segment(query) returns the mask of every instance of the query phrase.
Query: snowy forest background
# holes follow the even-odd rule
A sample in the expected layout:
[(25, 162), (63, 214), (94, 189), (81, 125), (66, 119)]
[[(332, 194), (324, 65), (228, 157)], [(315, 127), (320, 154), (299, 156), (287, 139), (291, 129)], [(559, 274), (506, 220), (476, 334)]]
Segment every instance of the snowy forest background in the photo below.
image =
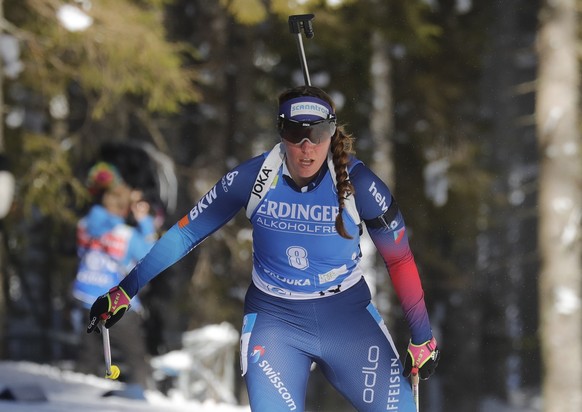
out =
[[(294, 36), (288, 32), (288, 15), (314, 12), (315, 37), (304, 41), (312, 83), (327, 90), (338, 103), (338, 118), (355, 134), (357, 155), (388, 182), (400, 204), (423, 281), (429, 311), (443, 355), (435, 377), (423, 386), (422, 402), (428, 411), (476, 411), (490, 399), (527, 410), (538, 410), (541, 397), (544, 411), (582, 411), (582, 362), (580, 305), (582, 176), (580, 152), (578, 0), (406, 0), (217, 0), (4, 0), (0, 2), (0, 51), (3, 63), (0, 100), (4, 121), (0, 134), (0, 170), (10, 170), (16, 183), (12, 207), (0, 221), (0, 358), (60, 365), (71, 359), (77, 341), (69, 320), (70, 285), (76, 273), (75, 224), (88, 205), (83, 183), (88, 169), (98, 158), (119, 162), (125, 179), (148, 192), (166, 229), (183, 216), (226, 171), (245, 159), (269, 149), (278, 140), (274, 131), (277, 93), (303, 82)], [(225, 321), (240, 329), (243, 296), (250, 279), (251, 248), (248, 224), (243, 213), (144, 289), (143, 300), (148, 309), (147, 332), (149, 353), (158, 356), (180, 347), (182, 332)], [(369, 277), (376, 287), (375, 300), (403, 354), (409, 337), (384, 267), (372, 260)], [(308, 401), (322, 410), (341, 410), (345, 405), (315, 370)], [(245, 403), (243, 382), (237, 381), (239, 402)]]

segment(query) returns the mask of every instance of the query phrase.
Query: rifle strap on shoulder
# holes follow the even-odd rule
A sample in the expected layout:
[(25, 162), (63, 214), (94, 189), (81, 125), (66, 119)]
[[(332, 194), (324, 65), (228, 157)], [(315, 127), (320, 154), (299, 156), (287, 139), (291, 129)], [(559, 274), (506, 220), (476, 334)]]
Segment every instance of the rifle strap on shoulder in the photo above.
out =
[[(285, 158), (285, 153), (283, 143), (278, 143), (266, 157), (253, 184), (250, 196), (246, 209), (246, 217), (250, 220), (258, 206), (272, 186)], [(355, 202), (355, 198), (353, 194), (348, 194), (344, 205), (346, 210), (357, 225), (361, 227), (361, 219), (357, 210)], [(328, 168), (335, 187), (337, 184), (335, 169), (331, 153), (328, 153), (327, 160)]]
[(270, 189), (276, 177), (285, 157), (284, 147), (282, 143), (278, 143), (267, 156), (261, 167), (253, 185), (248, 203), (246, 209), (246, 217), (250, 220), (257, 207)]

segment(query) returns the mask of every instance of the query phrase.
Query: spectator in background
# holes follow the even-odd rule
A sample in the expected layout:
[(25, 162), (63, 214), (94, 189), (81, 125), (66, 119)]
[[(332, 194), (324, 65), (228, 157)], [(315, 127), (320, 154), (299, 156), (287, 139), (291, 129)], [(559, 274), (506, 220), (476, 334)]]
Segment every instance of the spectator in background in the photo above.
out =
[[(143, 199), (141, 191), (131, 189), (126, 185), (115, 167), (107, 163), (99, 162), (90, 170), (87, 183), (89, 191), (94, 199), (94, 204), (77, 225), (77, 250), (79, 258), (78, 269), (72, 292), (76, 305), (73, 323), (78, 327), (83, 320), (87, 318), (91, 305), (95, 299), (119, 283), (125, 276), (130, 268), (147, 253), (157, 238), (153, 218), (150, 214), (150, 205)], [(120, 380), (128, 383), (139, 384), (145, 389), (150, 375), (149, 363), (144, 361), (147, 356), (143, 327), (143, 309), (137, 296), (131, 302), (130, 318), (124, 322), (129, 334), (111, 334), (111, 343), (114, 356), (119, 351), (125, 366)], [(105, 370), (103, 358), (97, 355), (103, 352), (100, 336), (83, 334), (79, 330), (81, 345), (78, 358), (77, 371), (104, 376)], [(135, 225), (127, 224), (134, 221)]]

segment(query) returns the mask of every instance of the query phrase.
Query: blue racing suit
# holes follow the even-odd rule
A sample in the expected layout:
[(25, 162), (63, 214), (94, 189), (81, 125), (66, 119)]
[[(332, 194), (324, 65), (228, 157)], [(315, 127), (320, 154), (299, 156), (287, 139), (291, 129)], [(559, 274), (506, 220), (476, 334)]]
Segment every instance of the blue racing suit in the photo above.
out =
[[(303, 411), (311, 362), (316, 362), (334, 387), (360, 411), (395, 411), (406, 412), (415, 410), (410, 387), (402, 375), (402, 366), (388, 330), (373, 304), (360, 267), (360, 230), (350, 215), (343, 210), (344, 224), (352, 239), (341, 238), (333, 226), (338, 210), (337, 193), (326, 163), (318, 175), (306, 188), (296, 188), (284, 165), (277, 172), (277, 177), (250, 218), (253, 228), (253, 259), (252, 282), (247, 292), (241, 342), (241, 367), (248, 389), (251, 408), (255, 412)], [(356, 158), (352, 158), (348, 170), (355, 192), (356, 208), (387, 267), (410, 329), (413, 343), (420, 344), (433, 338), (418, 272), (409, 245), (402, 216), (388, 188), (372, 171)], [(267, 152), (243, 163), (229, 172), (178, 222), (161, 238), (119, 285), (132, 297), (152, 278), (176, 262), (246, 207)], [(386, 224), (377, 224), (379, 216), (390, 216)]]

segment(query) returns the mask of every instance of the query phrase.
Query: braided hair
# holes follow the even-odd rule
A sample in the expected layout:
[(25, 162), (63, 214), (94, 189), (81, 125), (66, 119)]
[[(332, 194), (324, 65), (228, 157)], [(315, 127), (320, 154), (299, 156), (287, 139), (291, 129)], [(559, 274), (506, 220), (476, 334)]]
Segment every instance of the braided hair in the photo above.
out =
[[(350, 155), (355, 153), (353, 146), (353, 137), (347, 133), (343, 125), (338, 125), (332, 138), (330, 148), (337, 182), (336, 187), (338, 196), (339, 212), (335, 221), (335, 228), (339, 235), (347, 239), (352, 239), (352, 237), (345, 228), (342, 213), (345, 207), (345, 201), (347, 197), (354, 194), (355, 190), (349, 179), (348, 170), (348, 164), (350, 159)], [(322, 90), (316, 87), (304, 85), (287, 90), (280, 95), (278, 99), (279, 105), (286, 101), (297, 97), (306, 96), (316, 97), (328, 102), (335, 112), (335, 105), (330, 96)]]

